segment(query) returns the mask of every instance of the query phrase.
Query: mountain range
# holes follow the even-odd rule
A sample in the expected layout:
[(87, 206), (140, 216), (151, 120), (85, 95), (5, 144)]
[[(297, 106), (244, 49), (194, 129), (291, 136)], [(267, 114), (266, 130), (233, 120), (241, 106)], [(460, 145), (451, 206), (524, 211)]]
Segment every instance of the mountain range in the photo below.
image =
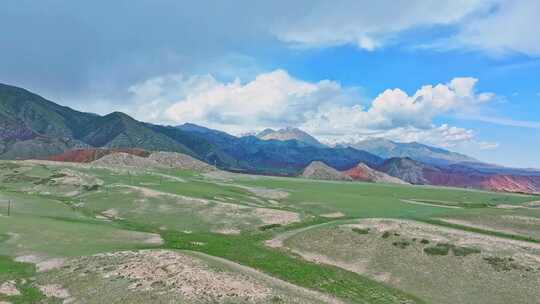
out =
[(444, 149), (430, 146), (415, 142), (407, 143), (400, 143), (381, 138), (374, 138), (344, 145), (354, 148), (366, 151), (386, 159), (398, 157), (407, 157), (422, 162), (435, 165), (445, 165), (464, 162), (477, 163), (479, 161), (471, 157)]
[(266, 174), (287, 175), (295, 175), (311, 162), (315, 160), (321, 160), (336, 168), (343, 169), (354, 166), (359, 162), (363, 162), (374, 165), (383, 161), (380, 157), (367, 152), (348, 147), (336, 148), (309, 145), (293, 140), (286, 141), (276, 140), (263, 140), (253, 136), (238, 137), (219, 131), (213, 130), (192, 124), (185, 124), (177, 127), (156, 125), (138, 121), (121, 112), (115, 112), (104, 116), (76, 111), (70, 108), (61, 106), (35, 94), (21, 88), (0, 84), (0, 159), (14, 159), (47, 158), (71, 149), (84, 148), (104, 148), (108, 149), (135, 148), (154, 151), (168, 151), (184, 153), (226, 170)]
[(382, 139), (378, 139), (331, 147), (321, 143), (314, 137), (299, 129), (289, 128), (277, 130), (267, 129), (255, 135), (237, 137), (224, 132), (189, 123), (178, 126), (165, 126), (141, 122), (121, 112), (114, 112), (104, 116), (78, 111), (62, 106), (21, 88), (0, 84), (0, 159), (20, 159), (93, 160), (109, 153), (100, 150), (123, 151), (131, 149), (140, 149), (148, 151), (180, 152), (225, 170), (261, 174), (294, 176), (301, 175), (309, 165), (315, 162), (316, 173), (331, 168), (352, 179), (376, 182), (395, 181), (399, 180), (408, 183), (477, 188), (495, 190), (534, 193), (540, 193), (540, 171), (509, 168), (483, 163), (473, 158), (453, 152), (417, 143), (398, 143)]

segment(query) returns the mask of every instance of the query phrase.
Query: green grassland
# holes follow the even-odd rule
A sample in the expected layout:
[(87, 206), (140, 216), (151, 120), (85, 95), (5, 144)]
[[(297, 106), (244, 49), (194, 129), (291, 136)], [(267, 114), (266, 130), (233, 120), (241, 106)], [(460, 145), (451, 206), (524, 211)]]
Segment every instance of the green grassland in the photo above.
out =
[[(436, 222), (440, 225), (450, 225), (440, 219), (465, 219), (476, 222), (485, 215), (492, 217), (525, 216), (525, 209), (495, 209), (499, 204), (520, 206), (538, 197), (461, 189), (362, 183), (313, 181), (300, 179), (225, 174), (221, 177), (184, 171), (157, 169), (108, 169), (64, 164), (17, 162), (0, 162), (0, 282), (14, 279), (24, 292), (21, 296), (0, 297), (14, 303), (31, 303), (37, 299), (49, 302), (30, 283), (48, 274), (35, 272), (32, 264), (14, 262), (17, 256), (36, 255), (45, 258), (67, 258), (87, 256), (98, 253), (147, 248), (159, 248), (194, 251), (225, 259), (255, 269), (279, 279), (336, 297), (348, 303), (429, 303), (429, 298), (340, 267), (311, 262), (285, 249), (270, 248), (264, 243), (276, 236), (321, 225), (335, 226), (357, 218), (404, 218)], [(506, 232), (502, 237), (527, 237), (534, 241), (538, 236), (535, 224), (518, 226), (514, 221), (502, 220), (496, 226), (482, 225), (476, 232), (494, 233), (503, 228)], [(294, 215), (296, 219), (273, 224), (259, 214), (270, 214), (271, 219)], [(158, 233), (163, 240), (162, 244), (148, 243), (146, 239)], [(340, 212), (343, 218), (325, 218), (320, 215)], [(437, 202), (466, 208), (452, 209), (436, 206)], [(403, 199), (432, 203), (426, 205), (405, 203)], [(13, 202), (7, 217), (7, 201)], [(272, 196), (274, 192), (287, 195)], [(269, 195), (254, 190), (265, 190)], [(233, 231), (226, 234), (218, 231)]]
[[(521, 251), (507, 243), (498, 250), (494, 249), (495, 244), (483, 245), (482, 241), (474, 244), (463, 245), (461, 240), (456, 242), (452, 239), (441, 241), (430, 237), (435, 231), (421, 235), (412, 235), (405, 229), (393, 228), (384, 233), (371, 228), (365, 233), (358, 233), (346, 225), (333, 225), (310, 229), (294, 235), (285, 240), (285, 247), (309, 259), (315, 257), (333, 265), (339, 266), (383, 282), (417, 296), (430, 303), (533, 303), (538, 297), (537, 287), (540, 282), (540, 268), (537, 262), (533, 265), (517, 259)], [(437, 236), (445, 236), (443, 232)], [(493, 262), (504, 264), (499, 266)]]

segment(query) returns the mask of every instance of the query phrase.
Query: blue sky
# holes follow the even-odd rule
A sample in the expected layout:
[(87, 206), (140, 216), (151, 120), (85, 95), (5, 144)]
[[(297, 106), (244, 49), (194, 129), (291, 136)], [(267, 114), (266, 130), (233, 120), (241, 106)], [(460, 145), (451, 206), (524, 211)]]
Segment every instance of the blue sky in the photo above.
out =
[(157, 0), (110, 1), (98, 0), (86, 3), (64, 0), (5, 0), (0, 14), (0, 82), (22, 86), (57, 102), (81, 110), (104, 114), (119, 109), (141, 120), (164, 124), (197, 123), (239, 134), (271, 127), (301, 127), (327, 143), (348, 143), (372, 137), (383, 137), (399, 141), (417, 141), (465, 153), (485, 161), (514, 166), (540, 168), (540, 48), (540, 36), (536, 32), (540, 5), (537, 0), (367, 1), (236, 1), (232, 2)]

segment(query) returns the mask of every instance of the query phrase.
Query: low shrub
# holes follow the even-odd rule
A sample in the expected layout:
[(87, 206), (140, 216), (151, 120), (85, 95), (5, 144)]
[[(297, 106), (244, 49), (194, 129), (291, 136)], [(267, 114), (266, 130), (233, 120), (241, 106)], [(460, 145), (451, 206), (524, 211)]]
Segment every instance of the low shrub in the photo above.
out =
[(260, 226), (258, 229), (262, 231), (264, 231), (280, 227), (283, 225), (280, 224), (270, 224), (268, 225)]
[(402, 240), (394, 242), (391, 244), (402, 249), (408, 248), (407, 247), (411, 244), (407, 241), (405, 240)]
[(352, 228), (352, 231), (359, 234), (368, 234), (369, 232), (369, 228), (360, 228), (354, 227), (356, 228)]
[(481, 253), (481, 250), (476, 248), (464, 247), (454, 246), (452, 249), (453, 252), (455, 256), (467, 256), (471, 254), (476, 254)]
[(99, 185), (95, 184), (91, 186), (85, 185), (83, 187), (85, 191), (97, 191), (99, 189)]
[(489, 256), (488, 257), (484, 257), (484, 260), (488, 262), (496, 271), (500, 271), (521, 270), (529, 271), (532, 269), (531, 268), (515, 263), (514, 259), (510, 257), (504, 258), (506, 257)]
[(439, 243), (434, 246), (432, 246), (424, 248), (424, 252), (429, 255), (438, 255), (445, 256), (449, 253), (451, 246), (450, 244), (443, 243)]

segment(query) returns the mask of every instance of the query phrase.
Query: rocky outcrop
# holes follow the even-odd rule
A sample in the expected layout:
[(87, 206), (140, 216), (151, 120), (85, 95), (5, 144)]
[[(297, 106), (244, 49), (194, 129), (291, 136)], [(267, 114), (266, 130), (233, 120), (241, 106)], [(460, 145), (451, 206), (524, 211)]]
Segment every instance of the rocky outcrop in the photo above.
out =
[(352, 181), (352, 178), (333, 168), (319, 161), (312, 162), (306, 167), (301, 175), (301, 177), (312, 179), (325, 180), (350, 181)]
[(160, 164), (155, 161), (148, 158), (138, 156), (122, 152), (112, 153), (98, 159), (90, 163), (93, 165), (105, 167), (124, 167), (147, 168), (165, 168), (165, 166)]
[(216, 170), (216, 168), (185, 154), (170, 152), (156, 152), (152, 153), (147, 157), (142, 157), (135, 154), (120, 152), (115, 152), (104, 156), (90, 163), (97, 166), (118, 167), (157, 168), (169, 168), (183, 170), (188, 170), (200, 172), (208, 172)]
[(412, 184), (430, 184), (429, 180), (424, 176), (425, 171), (439, 171), (435, 168), (429, 167), (421, 163), (409, 158), (390, 158), (383, 163), (378, 169), (383, 172), (391, 176), (395, 177)]
[(147, 151), (140, 149), (73, 149), (65, 152), (61, 154), (50, 157), (49, 160), (55, 161), (68, 162), (87, 163), (92, 162), (101, 158), (107, 155), (115, 153), (125, 153), (142, 157), (148, 157), (151, 153)]
[(194, 158), (188, 155), (179, 153), (171, 152), (155, 152), (150, 155), (149, 159), (157, 163), (161, 166), (177, 169), (186, 170), (191, 170), (201, 172), (208, 172), (212, 171), (217, 170), (215, 167)]

